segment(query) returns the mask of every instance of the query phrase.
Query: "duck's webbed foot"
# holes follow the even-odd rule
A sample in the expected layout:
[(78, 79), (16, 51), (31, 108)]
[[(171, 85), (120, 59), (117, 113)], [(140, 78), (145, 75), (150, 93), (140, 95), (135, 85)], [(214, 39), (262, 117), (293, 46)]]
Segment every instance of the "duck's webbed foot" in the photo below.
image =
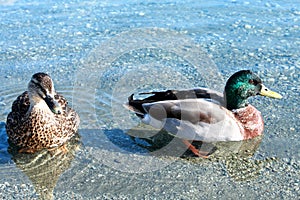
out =
[(184, 144), (188, 147), (189, 151), (190, 149), (194, 155), (200, 157), (204, 158), (208, 158), (208, 156), (210, 152), (207, 152), (199, 150), (187, 140), (182, 140)]

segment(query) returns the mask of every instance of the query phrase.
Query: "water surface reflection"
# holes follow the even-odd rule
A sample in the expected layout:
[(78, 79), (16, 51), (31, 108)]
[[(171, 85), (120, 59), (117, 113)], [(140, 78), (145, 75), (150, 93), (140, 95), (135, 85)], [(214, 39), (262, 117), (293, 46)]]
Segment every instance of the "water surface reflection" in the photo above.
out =
[(18, 153), (17, 148), (12, 146), (8, 147), (8, 152), (12, 155), (12, 159), (15, 164), (29, 179), (33, 185), (40, 199), (53, 199), (53, 192), (58, 180), (63, 173), (68, 170), (71, 165), (72, 160), (75, 158), (75, 154), (81, 145), (80, 141), (80, 137), (78, 132), (66, 145), (67, 152), (62, 152), (58, 149), (52, 150), (50, 153), (48, 150), (44, 150), (37, 152), (33, 154), (22, 153)]

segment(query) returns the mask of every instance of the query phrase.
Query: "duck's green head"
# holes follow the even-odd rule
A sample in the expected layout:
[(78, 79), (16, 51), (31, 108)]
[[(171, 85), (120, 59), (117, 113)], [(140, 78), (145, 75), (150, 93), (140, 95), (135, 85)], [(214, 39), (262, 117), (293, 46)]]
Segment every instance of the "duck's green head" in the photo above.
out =
[(262, 84), (262, 82), (260, 78), (255, 74), (249, 70), (241, 70), (232, 75), (228, 80), (225, 87), (224, 93), (226, 104), (227, 109), (231, 110), (245, 107), (248, 103), (247, 98), (252, 96), (259, 95), (265, 96), (273, 98), (277, 98), (279, 99), (283, 97), (279, 94), (270, 90)]

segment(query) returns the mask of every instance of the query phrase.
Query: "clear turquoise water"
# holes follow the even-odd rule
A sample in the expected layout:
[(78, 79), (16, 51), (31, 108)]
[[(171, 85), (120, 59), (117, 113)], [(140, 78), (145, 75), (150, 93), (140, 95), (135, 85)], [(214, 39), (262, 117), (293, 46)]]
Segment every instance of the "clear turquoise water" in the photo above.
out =
[[(0, 198), (5, 199), (36, 199), (40, 196), (47, 198), (63, 199), (167, 199), (210, 199), (214, 198), (281, 199), (294, 199), (300, 195), (299, 186), (300, 173), (299, 148), (299, 80), (300, 58), (299, 54), (300, 16), (299, 1), (227, 1), (145, 1), (49, 1), (45, 2), (33, 1), (0, 1), (0, 112)], [(203, 86), (222, 91), (226, 80), (231, 74), (241, 69), (252, 69), (262, 78), (266, 85), (284, 96), (281, 101), (259, 97), (251, 99), (251, 103), (261, 111), (265, 121), (264, 138), (244, 143), (217, 144), (217, 153), (210, 159), (204, 160), (200, 158), (178, 158), (184, 152), (173, 150), (180, 142), (175, 139), (163, 147), (156, 148), (152, 153), (138, 145), (128, 135), (150, 136), (157, 135), (157, 131), (140, 126), (137, 118), (122, 106), (130, 94), (142, 91), (157, 90), (169, 88), (187, 88)], [(57, 90), (68, 98), (69, 102), (81, 116), (80, 137), (81, 144), (73, 143), (71, 153), (64, 157), (50, 158), (43, 154), (31, 156), (16, 156), (7, 151), (8, 144), (5, 129), (6, 117), (10, 110), (11, 103), (24, 90), (32, 74), (42, 70), (52, 76)], [(138, 140), (138, 143), (149, 145), (144, 141)]]

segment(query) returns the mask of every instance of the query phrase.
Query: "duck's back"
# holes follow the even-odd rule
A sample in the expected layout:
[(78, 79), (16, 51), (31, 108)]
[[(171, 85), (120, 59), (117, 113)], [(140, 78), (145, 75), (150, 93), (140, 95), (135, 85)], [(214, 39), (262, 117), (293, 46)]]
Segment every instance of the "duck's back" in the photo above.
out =
[(220, 105), (225, 105), (223, 94), (219, 92), (205, 88), (193, 88), (195, 89), (175, 90), (171, 90), (155, 92), (140, 93), (140, 95), (147, 95), (149, 96), (143, 99), (133, 99), (133, 93), (128, 99), (128, 105), (129, 105), (128, 109), (135, 111), (138, 116), (141, 117), (146, 113), (143, 107), (143, 104), (150, 103), (152, 103), (162, 101), (178, 100), (187, 99), (203, 99), (214, 103)]

